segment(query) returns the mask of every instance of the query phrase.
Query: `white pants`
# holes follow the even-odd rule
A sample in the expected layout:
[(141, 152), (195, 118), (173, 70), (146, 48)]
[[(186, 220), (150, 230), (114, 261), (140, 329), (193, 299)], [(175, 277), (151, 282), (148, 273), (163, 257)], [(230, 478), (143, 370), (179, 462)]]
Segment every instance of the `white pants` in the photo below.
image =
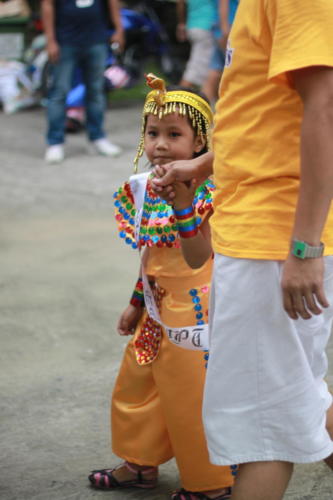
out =
[(211, 31), (198, 28), (193, 28), (187, 31), (190, 40), (191, 46), (190, 56), (184, 72), (183, 79), (188, 81), (195, 85), (201, 86), (204, 82), (207, 76), (214, 47), (214, 39)]
[(203, 416), (211, 463), (218, 465), (224, 465), (260, 461), (287, 461), (295, 463), (315, 462), (329, 456), (333, 451), (333, 442), (326, 430), (326, 412), (332, 403), (332, 397), (323, 378), (327, 371), (327, 359), (325, 349), (331, 332), (333, 313), (333, 256), (325, 257), (325, 290), (330, 306), (324, 313), (309, 320), (291, 320), (283, 309), (280, 282), (283, 263), (274, 261), (238, 259), (215, 255), (210, 311), (211, 343), (204, 399)]

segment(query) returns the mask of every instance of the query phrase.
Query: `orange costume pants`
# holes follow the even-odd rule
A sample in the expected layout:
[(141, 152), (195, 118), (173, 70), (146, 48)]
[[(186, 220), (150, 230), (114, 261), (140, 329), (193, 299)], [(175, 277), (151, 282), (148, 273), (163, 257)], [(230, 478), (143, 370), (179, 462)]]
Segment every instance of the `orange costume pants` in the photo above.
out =
[(111, 418), (112, 422), (112, 443), (114, 453), (125, 460), (140, 465), (157, 466), (175, 457), (179, 469), (182, 486), (190, 491), (201, 491), (226, 487), (233, 484), (232, 468), (212, 465), (209, 460), (202, 422), (202, 400), (205, 371), (204, 353), (182, 349), (172, 344), (163, 333), (158, 356), (151, 364), (141, 366), (136, 362), (133, 338), (127, 346), (113, 393)]

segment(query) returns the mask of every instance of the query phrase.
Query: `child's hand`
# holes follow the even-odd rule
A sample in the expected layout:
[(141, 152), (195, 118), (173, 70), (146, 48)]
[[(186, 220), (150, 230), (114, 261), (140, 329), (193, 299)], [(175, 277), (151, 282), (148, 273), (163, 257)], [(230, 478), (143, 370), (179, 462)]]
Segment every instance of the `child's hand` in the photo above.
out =
[(172, 202), (173, 208), (177, 210), (182, 210), (192, 205), (193, 200), (197, 185), (195, 180), (190, 181), (180, 182), (175, 182), (173, 185), (173, 190), (174, 196)]
[(174, 189), (173, 184), (166, 186), (159, 186), (156, 190), (155, 179), (157, 179), (162, 177), (165, 175), (166, 171), (163, 166), (157, 166), (159, 165), (155, 166), (152, 172), (153, 175), (151, 179), (152, 186), (154, 190), (154, 191), (158, 191), (158, 196), (162, 198), (165, 201), (170, 204), (172, 204), (174, 196)]
[(130, 303), (121, 315), (117, 325), (117, 330), (120, 335), (124, 336), (133, 334), (138, 323), (143, 313), (143, 308), (137, 308)]

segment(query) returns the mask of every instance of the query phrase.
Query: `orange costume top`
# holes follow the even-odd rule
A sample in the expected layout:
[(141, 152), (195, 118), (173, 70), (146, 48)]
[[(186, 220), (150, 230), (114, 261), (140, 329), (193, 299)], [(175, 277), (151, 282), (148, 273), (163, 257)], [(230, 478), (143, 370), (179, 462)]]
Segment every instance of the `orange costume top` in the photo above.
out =
[[(300, 128), (302, 117), (302, 103), (288, 76), (288, 72), (311, 66), (333, 66), (333, 0), (241, 0), (227, 46), (226, 63), (220, 88), (220, 98), (217, 105), (213, 144), (215, 154), (214, 167), (214, 180), (216, 187), (214, 202), (214, 213), (210, 220), (212, 231), (214, 251), (231, 257), (280, 260), (285, 259), (288, 254), (300, 179)], [(330, 212), (322, 238), (326, 248), (326, 254), (333, 254), (333, 207)]]
[[(148, 247), (149, 251), (145, 270), (146, 274), (154, 280), (154, 289), (155, 299), (160, 310), (160, 316), (163, 323), (171, 327), (178, 327), (190, 325), (198, 325), (208, 322), (208, 298), (209, 286), (211, 278), (212, 260), (208, 260), (201, 268), (193, 270), (188, 266), (183, 257), (180, 246), (180, 240), (175, 217), (171, 206), (166, 203), (154, 193), (148, 180), (145, 196), (139, 235), (139, 247)], [(130, 184), (126, 182), (115, 194), (116, 219), (118, 223), (119, 234), (130, 247), (137, 248), (134, 233), (134, 219), (136, 210)], [(162, 328), (150, 318), (146, 316), (140, 331), (137, 332), (135, 341), (137, 360), (139, 364), (146, 364), (152, 362), (157, 355), (162, 334)], [(197, 189), (193, 203), (195, 208), (198, 224), (212, 210), (212, 195), (214, 187), (210, 181), (207, 181)]]

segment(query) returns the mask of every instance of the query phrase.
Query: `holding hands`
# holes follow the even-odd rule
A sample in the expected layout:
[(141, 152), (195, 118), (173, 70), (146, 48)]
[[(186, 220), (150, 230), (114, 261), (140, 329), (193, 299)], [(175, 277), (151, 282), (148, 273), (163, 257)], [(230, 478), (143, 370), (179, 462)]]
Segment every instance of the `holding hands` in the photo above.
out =
[(180, 210), (191, 205), (193, 200), (196, 189), (198, 185), (196, 179), (190, 179), (192, 180), (185, 179), (181, 180), (179, 175), (178, 168), (180, 168), (180, 172), (183, 172), (182, 168), (186, 169), (187, 164), (191, 164), (191, 160), (173, 162), (163, 166), (155, 166), (153, 170), (153, 175), (152, 184), (154, 189), (160, 197), (175, 208)]
[(175, 186), (175, 182), (180, 182), (189, 181), (194, 194), (195, 189), (199, 186), (212, 174), (213, 158), (213, 152), (208, 152), (190, 160), (180, 160), (171, 162), (162, 166), (155, 166), (153, 171), (154, 177), (152, 180), (152, 184), (155, 191), (170, 204), (173, 204), (176, 195)]

